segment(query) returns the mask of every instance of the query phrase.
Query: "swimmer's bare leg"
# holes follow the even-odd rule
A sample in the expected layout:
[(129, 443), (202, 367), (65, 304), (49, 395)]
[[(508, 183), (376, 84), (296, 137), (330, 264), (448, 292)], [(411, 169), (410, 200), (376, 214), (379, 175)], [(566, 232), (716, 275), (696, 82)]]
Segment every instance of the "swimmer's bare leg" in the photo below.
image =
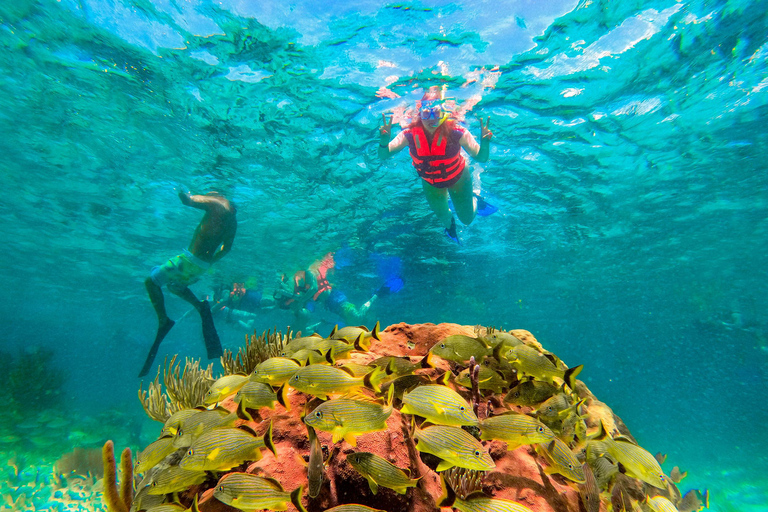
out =
[(164, 297), (161, 288), (150, 278), (146, 278), (145, 284), (149, 297), (157, 315), (159, 323), (155, 339), (145, 361), (144, 365), (139, 373), (139, 377), (143, 377), (147, 374), (153, 363), (157, 353), (159, 346), (167, 334), (176, 323), (169, 318), (166, 312), (164, 304)]
[(188, 287), (175, 287), (169, 288), (172, 292), (192, 305), (200, 313), (202, 324), (202, 330), (207, 352), (207, 357), (210, 359), (221, 357), (223, 353), (219, 337), (216, 330), (212, 316), (210, 306), (207, 300), (200, 301)]

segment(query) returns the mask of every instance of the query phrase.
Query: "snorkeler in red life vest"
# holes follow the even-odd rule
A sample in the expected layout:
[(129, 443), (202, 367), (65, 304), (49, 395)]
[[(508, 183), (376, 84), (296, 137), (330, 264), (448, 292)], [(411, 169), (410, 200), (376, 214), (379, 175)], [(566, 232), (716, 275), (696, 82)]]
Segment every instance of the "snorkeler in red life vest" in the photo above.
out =
[(428, 203), (444, 227), (447, 236), (460, 244), (456, 231), (456, 225), (448, 203), (449, 195), (457, 215), (464, 225), (470, 225), (476, 214), (487, 215), (497, 210), (473, 193), (472, 178), (466, 157), (460, 152), (462, 148), (478, 162), (487, 162), (489, 154), (489, 143), (493, 133), (489, 130), (490, 116), (484, 125), (481, 118), (481, 140), (480, 145), (468, 130), (458, 125), (443, 109), (443, 96), (440, 87), (432, 86), (424, 95), (419, 106), (419, 116), (391, 141), (392, 116), (383, 115), (383, 124), (380, 129), (379, 157), (383, 160), (407, 147), (422, 184)]
[(309, 324), (314, 308), (315, 303), (323, 304), (327, 310), (341, 317), (347, 325), (357, 325), (361, 324), (373, 300), (369, 301), (359, 308), (348, 301), (345, 294), (332, 286), (328, 279), (328, 273), (334, 269), (335, 263), (332, 253), (327, 253), (323, 259), (311, 264), (309, 269), (296, 272), (290, 282), (284, 273), (281, 277), (278, 288), (272, 293), (278, 307), (285, 310), (292, 310), (296, 316), (298, 324), (296, 330), (311, 329), (318, 324)]

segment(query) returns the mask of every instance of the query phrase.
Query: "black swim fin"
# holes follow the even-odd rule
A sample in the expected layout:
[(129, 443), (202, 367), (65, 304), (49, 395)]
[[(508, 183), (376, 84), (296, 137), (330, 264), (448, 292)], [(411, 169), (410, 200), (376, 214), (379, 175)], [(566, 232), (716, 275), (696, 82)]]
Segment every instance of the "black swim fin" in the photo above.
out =
[(208, 359), (214, 359), (222, 356), (223, 352), (220, 340), (216, 330), (208, 301), (203, 301), (204, 303), (200, 311), (202, 323), (202, 331), (207, 352)]
[(167, 334), (175, 324), (175, 321), (170, 320), (158, 329), (155, 340), (148, 354), (144, 364), (138, 376), (139, 378), (146, 376), (152, 366), (161, 343)]

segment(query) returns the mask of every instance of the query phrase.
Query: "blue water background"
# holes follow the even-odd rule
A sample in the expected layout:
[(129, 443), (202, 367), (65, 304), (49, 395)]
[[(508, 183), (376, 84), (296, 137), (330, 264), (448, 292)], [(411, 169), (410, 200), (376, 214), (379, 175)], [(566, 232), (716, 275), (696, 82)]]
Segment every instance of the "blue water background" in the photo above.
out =
[[(346, 250), (346, 265), (336, 271), (335, 284), (359, 305), (381, 284), (380, 258), (399, 258), (405, 288), (374, 303), (369, 322), (451, 322), (527, 329), (570, 365), (585, 364), (581, 379), (620, 415), (643, 446), (689, 472), (680, 488), (711, 488), (713, 510), (768, 510), (766, 390), (768, 386), (768, 179), (764, 163), (768, 160), (768, 3), (757, 1), (632, 1), (296, 2), (131, 0), (19, 1), (0, 5), (0, 178), (3, 250), (0, 259), (2, 349), (11, 353), (42, 345), (55, 351), (55, 366), (65, 372), (64, 405), (71, 425), (29, 434), (70, 439), (49, 449), (52, 458), (82, 442), (96, 446), (107, 437), (150, 441), (158, 426), (142, 418), (136, 377), (157, 326), (142, 283), (150, 268), (184, 249), (201, 214), (179, 203), (173, 187), (222, 191), (238, 204), (239, 227), (233, 250), (193, 290), (203, 295), (217, 282), (253, 279), (268, 292), (279, 272), (294, 273), (329, 251)], [(405, 152), (381, 164), (376, 155), (380, 115), (410, 108), (429, 85), (444, 85), (460, 105), (476, 102), (465, 125), (479, 137), (478, 116), (491, 116), (491, 159), (473, 167), (485, 196), (501, 210), (460, 230), (463, 247), (448, 242), (425, 200)], [(158, 355), (205, 356), (197, 319), (193, 314), (170, 333)], [(289, 314), (265, 311), (257, 330), (290, 325)], [(244, 333), (220, 322), (219, 331), (226, 348), (240, 347)], [(176, 319), (190, 308), (175, 297), (167, 300), (170, 316)], [(84, 439), (81, 422), (98, 431)]]

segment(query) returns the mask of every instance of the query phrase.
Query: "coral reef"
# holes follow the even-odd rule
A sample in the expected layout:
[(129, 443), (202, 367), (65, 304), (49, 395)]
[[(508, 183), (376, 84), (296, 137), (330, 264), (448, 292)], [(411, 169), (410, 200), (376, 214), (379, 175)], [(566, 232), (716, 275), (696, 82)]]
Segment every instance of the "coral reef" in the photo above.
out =
[(243, 374), (247, 375), (251, 373), (259, 363), (271, 357), (279, 356), (283, 346), (284, 340), (292, 338), (290, 329), (284, 338), (281, 332), (275, 330), (275, 332), (267, 331), (258, 337), (255, 333), (251, 335), (245, 335), (245, 347), (240, 348), (236, 356), (229, 350), (225, 350), (221, 360), (225, 375)]
[(161, 422), (167, 420), (174, 412), (203, 405), (206, 394), (214, 380), (212, 376), (212, 363), (203, 371), (198, 360), (186, 359), (184, 370), (180, 370), (181, 363), (176, 363), (177, 356), (173, 356), (170, 363), (166, 362), (163, 372), (163, 381), (165, 385), (165, 393), (160, 384), (160, 367), (155, 379), (148, 387), (147, 392), (139, 388), (139, 399), (147, 414), (153, 419)]
[[(202, 512), (291, 508), (317, 512), (353, 502), (386, 511), (433, 511), (444, 505), (461, 510), (573, 511), (634, 510), (647, 501), (651, 508), (666, 499), (685, 512), (705, 507), (698, 491), (681, 496), (673, 480), (663, 474), (656, 459), (636, 444), (623, 422), (576, 377), (582, 367), (569, 368), (525, 330), (504, 331), (450, 324), (400, 324), (381, 331), (355, 327), (334, 331), (328, 338), (267, 335), (248, 338), (245, 351), (226, 355), (226, 369), (248, 374), (253, 401), (246, 401), (235, 388), (207, 410), (180, 408), (166, 419), (158, 439), (139, 454), (145, 472), (130, 510), (144, 510), (175, 499), (182, 507), (196, 506)], [(105, 496), (118, 507), (112, 476), (105, 472)], [(177, 370), (175, 386), (189, 387)], [(272, 351), (281, 343), (280, 356)]]

